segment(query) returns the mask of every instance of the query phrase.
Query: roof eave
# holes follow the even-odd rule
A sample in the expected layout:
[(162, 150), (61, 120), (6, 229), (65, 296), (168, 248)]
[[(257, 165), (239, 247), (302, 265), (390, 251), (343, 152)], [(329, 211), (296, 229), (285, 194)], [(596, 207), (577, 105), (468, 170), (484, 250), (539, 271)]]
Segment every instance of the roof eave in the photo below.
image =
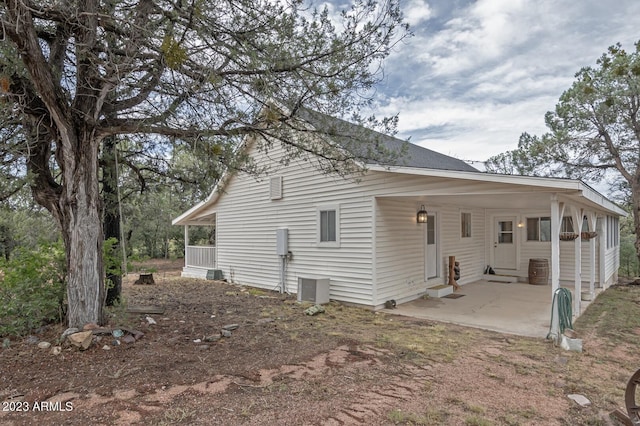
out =
[(509, 175), (493, 174), (478, 172), (432, 169), (395, 166), (383, 166), (372, 164), (367, 165), (368, 170), (392, 173), (398, 173), (437, 177), (472, 180), (484, 182), (489, 182), (506, 183), (520, 185), (530, 185), (544, 187), (552, 189), (570, 190), (579, 191), (582, 196), (605, 209), (625, 217), (627, 216), (627, 212), (598, 192), (580, 180), (546, 177), (538, 177), (515, 175)]
[(198, 212), (215, 204), (220, 196), (221, 187), (218, 183), (209, 195), (205, 200), (200, 202), (183, 213), (179, 216), (172, 220), (172, 225), (187, 225), (192, 224), (192, 219)]

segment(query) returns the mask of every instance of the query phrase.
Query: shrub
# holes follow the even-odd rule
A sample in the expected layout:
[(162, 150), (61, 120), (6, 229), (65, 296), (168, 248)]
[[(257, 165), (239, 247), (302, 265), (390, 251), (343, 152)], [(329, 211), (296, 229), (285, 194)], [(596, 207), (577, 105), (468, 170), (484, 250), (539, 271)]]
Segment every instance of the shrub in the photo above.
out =
[(54, 244), (43, 244), (35, 249), (15, 249), (10, 260), (0, 260), (0, 327), (0, 336), (23, 335), (45, 324), (53, 322), (61, 322), (64, 317), (63, 306), (65, 291), (65, 263), (64, 250), (61, 243)]

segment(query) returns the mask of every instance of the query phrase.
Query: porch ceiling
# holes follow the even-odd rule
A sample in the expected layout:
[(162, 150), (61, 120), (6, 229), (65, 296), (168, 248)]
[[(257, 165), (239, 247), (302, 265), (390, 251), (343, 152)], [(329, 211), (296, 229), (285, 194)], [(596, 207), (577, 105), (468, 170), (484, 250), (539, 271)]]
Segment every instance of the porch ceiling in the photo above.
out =
[(563, 192), (555, 191), (515, 191), (508, 191), (477, 193), (465, 193), (445, 194), (423, 193), (383, 196), (379, 198), (394, 199), (401, 201), (413, 200), (429, 209), (429, 205), (435, 206), (444, 205), (454, 205), (471, 208), (499, 209), (512, 210), (550, 210), (551, 202), (551, 196), (555, 193), (558, 197), (558, 201), (563, 202), (568, 205), (576, 205), (586, 209), (602, 213), (608, 211), (600, 205), (587, 198), (583, 197), (580, 191), (567, 191)]
[[(513, 193), (489, 194), (418, 194), (411, 196), (395, 196), (383, 197), (386, 199), (396, 199), (399, 201), (405, 201), (408, 199), (414, 199), (420, 203), (425, 205), (428, 211), (429, 205), (441, 205), (454, 204), (463, 207), (473, 208), (472, 207), (492, 209), (518, 209), (541, 210), (549, 210), (551, 193), (539, 192), (515, 192)], [(583, 205), (592, 204), (585, 200), (581, 200), (577, 197), (564, 194), (565, 202), (576, 203)], [(592, 205), (590, 207), (595, 209), (598, 206)]]
[(557, 195), (560, 202), (576, 205), (590, 210), (615, 214), (619, 216), (626, 216), (626, 212), (601, 194), (579, 180), (557, 178), (535, 177), (443, 170), (425, 169), (406, 167), (386, 167), (373, 165), (369, 169), (378, 172), (430, 177), (425, 183), (425, 192), (415, 191), (411, 193), (396, 193), (391, 196), (407, 196), (426, 204), (430, 202), (451, 202), (453, 196), (458, 205), (491, 208), (518, 208), (545, 207), (549, 205), (552, 193)]

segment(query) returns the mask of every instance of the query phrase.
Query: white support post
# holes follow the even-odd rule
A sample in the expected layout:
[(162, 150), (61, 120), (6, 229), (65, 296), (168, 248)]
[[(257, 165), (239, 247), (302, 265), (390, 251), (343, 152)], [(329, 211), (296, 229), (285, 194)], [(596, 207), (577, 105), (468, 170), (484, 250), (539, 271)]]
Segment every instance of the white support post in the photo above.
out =
[[(428, 235), (427, 224), (423, 224), (417, 223), (417, 224), (422, 230), (423, 253), (424, 271), (424, 279), (425, 283), (427, 283), (430, 271), (428, 266), (429, 262), (428, 255), (428, 240), (427, 242)], [(374, 226), (373, 228), (374, 230), (378, 227)]]
[(606, 232), (606, 216), (603, 216), (600, 221), (598, 229), (597, 228), (599, 243), (599, 276), (598, 280), (600, 288), (605, 288), (605, 269), (605, 258), (606, 258), (605, 254), (607, 237)]
[(184, 236), (185, 244), (184, 242), (185, 256), (185, 267), (189, 265), (188, 260), (188, 250), (189, 240), (188, 225), (185, 225), (184, 228)]
[(574, 309), (573, 316), (578, 317), (581, 312), (581, 286), (582, 282), (581, 273), (582, 268), (581, 237), (581, 232), (583, 217), (583, 210), (573, 205), (571, 209), (573, 222), (574, 232), (578, 234), (578, 236), (574, 241), (574, 254), (575, 252), (574, 261)]
[[(593, 236), (589, 241), (590, 257), (590, 271), (589, 284), (590, 298), (592, 301), (595, 296), (595, 269), (596, 253), (596, 240)], [(597, 218), (597, 214), (594, 212), (589, 212), (588, 217), (588, 223), (590, 232), (596, 231)]]
[(560, 203), (556, 194), (551, 195), (551, 266), (552, 288), (552, 298), (555, 291), (559, 288), (560, 266), (560, 246), (559, 241), (561, 222), (564, 212), (564, 203)]
[(560, 255), (559, 251), (560, 247), (559, 240), (561, 219), (564, 211), (564, 205), (558, 201), (558, 198), (556, 194), (552, 194), (551, 197), (551, 252), (551, 270), (552, 292), (551, 296), (552, 304), (552, 315), (550, 331), (550, 336), (556, 339), (559, 339), (559, 316), (557, 304), (553, 304), (553, 298), (556, 291), (559, 287), (560, 267)]

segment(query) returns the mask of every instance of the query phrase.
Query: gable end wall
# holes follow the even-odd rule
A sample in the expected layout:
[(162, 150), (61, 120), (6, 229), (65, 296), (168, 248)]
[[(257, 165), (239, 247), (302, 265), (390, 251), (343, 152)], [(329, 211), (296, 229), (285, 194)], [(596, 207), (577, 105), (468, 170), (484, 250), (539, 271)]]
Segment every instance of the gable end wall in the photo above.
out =
[[(287, 228), (289, 237), (288, 249), (292, 254), (292, 259), (286, 265), (286, 291), (296, 294), (298, 277), (331, 278), (330, 299), (366, 305), (372, 305), (372, 242), (371, 225), (372, 215), (371, 200), (355, 182), (338, 177), (321, 174), (310, 164), (301, 160), (293, 161), (287, 166), (280, 165), (279, 161), (284, 154), (282, 150), (273, 148), (268, 154), (254, 153), (255, 162), (262, 166), (271, 165), (270, 176), (282, 176), (282, 199), (270, 200), (269, 177), (258, 180), (245, 174), (237, 174), (231, 180), (216, 205), (217, 219), (218, 268), (222, 269), (226, 278), (235, 282), (271, 290), (279, 290), (280, 259), (276, 253), (276, 229)], [(340, 248), (320, 247), (317, 241), (317, 208), (325, 205), (338, 205), (340, 220)]]

